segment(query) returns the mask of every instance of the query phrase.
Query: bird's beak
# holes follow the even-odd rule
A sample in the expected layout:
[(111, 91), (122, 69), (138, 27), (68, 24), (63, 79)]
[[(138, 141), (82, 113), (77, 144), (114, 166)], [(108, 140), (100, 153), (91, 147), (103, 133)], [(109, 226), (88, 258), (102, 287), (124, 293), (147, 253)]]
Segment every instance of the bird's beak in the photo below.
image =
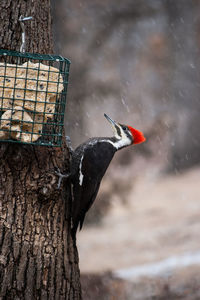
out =
[(117, 125), (115, 121), (111, 119), (108, 115), (104, 113), (105, 118), (107, 119), (113, 128), (113, 130), (116, 130), (116, 125)]

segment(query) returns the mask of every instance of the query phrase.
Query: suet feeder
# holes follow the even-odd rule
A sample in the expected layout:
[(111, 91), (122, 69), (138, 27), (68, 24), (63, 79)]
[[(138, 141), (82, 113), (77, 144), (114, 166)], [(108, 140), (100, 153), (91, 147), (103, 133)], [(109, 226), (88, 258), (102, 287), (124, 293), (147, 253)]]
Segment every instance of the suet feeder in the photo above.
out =
[[(25, 53), (24, 49), (20, 49), (21, 52), (12, 51), (0, 49), (0, 141), (8, 142), (21, 143), (50, 146), (61, 146), (62, 142), (62, 134), (64, 126), (64, 117), (68, 80), (70, 61), (62, 56), (43, 54), (29, 53)], [(23, 42), (23, 34), (22, 39)]]

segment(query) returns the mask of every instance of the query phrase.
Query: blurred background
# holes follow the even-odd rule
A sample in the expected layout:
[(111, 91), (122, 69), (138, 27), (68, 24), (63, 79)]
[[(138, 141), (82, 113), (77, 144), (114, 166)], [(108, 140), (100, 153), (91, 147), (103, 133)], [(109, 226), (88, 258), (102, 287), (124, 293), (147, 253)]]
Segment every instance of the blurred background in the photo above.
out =
[(71, 137), (73, 148), (92, 136), (111, 136), (112, 132), (108, 123), (103, 116), (104, 112), (116, 121), (130, 125), (144, 132), (148, 140), (144, 144), (124, 149), (116, 154), (104, 178), (95, 204), (88, 214), (82, 231), (77, 235), (84, 300), (95, 299), (105, 300), (114, 299), (122, 300), (143, 299), (200, 299), (200, 284), (198, 279), (200, 274), (200, 188), (198, 187), (200, 175), (200, 60), (200, 0), (148, 0), (126, 0), (122, 1), (110, 0), (59, 0), (52, 3), (54, 33), (55, 53), (65, 56), (71, 60), (70, 81), (67, 100), (66, 115), (66, 134)]

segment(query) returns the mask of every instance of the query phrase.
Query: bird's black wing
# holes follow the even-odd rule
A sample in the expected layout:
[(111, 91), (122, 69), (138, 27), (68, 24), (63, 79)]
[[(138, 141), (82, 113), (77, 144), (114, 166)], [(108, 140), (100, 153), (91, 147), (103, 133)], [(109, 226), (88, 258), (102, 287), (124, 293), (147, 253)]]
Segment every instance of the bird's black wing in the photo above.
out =
[(94, 192), (93, 195), (90, 195), (91, 202), (86, 204), (89, 204), (87, 205), (89, 206), (85, 207), (85, 211), (80, 210), (82, 211), (80, 211), (80, 215), (77, 221), (78, 221), (77, 226), (77, 228), (79, 223), (79, 227), (81, 231), (85, 217), (86, 212), (88, 211), (94, 202), (96, 198), (96, 197), (99, 190), (100, 184), (100, 182), (97, 187), (94, 188)]
[[(86, 213), (89, 209), (93, 203), (97, 195), (101, 181), (116, 151), (112, 145), (107, 142), (100, 141), (96, 142), (90, 144), (92, 145), (87, 145), (87, 147), (83, 147), (81, 155), (79, 153), (78, 157), (80, 158), (79, 166), (76, 171), (76, 176), (74, 176), (73, 185), (73, 190), (74, 198), (72, 206), (72, 210), (73, 226), (75, 232), (80, 224), (80, 229), (81, 229)], [(80, 153), (80, 149), (76, 149), (79, 151)]]

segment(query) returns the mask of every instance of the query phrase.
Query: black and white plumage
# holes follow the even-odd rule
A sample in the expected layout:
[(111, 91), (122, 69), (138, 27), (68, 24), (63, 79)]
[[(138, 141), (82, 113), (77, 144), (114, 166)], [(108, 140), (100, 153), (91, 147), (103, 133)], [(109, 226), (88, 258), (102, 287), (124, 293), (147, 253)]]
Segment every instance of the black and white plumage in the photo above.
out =
[[(86, 212), (87, 212), (93, 203), (97, 195), (100, 185), (102, 179), (116, 151), (117, 151), (132, 144), (137, 144), (143, 142), (145, 139), (142, 133), (131, 127), (117, 123), (110, 118), (105, 114), (106, 119), (110, 122), (114, 132), (114, 136), (110, 138), (106, 137), (102, 137), (92, 138), (79, 146), (72, 152), (70, 172), (69, 176), (72, 186), (73, 195), (72, 212), (72, 230), (75, 235), (79, 225), (82, 229), (82, 227)], [(67, 176), (57, 173), (61, 178)]]

